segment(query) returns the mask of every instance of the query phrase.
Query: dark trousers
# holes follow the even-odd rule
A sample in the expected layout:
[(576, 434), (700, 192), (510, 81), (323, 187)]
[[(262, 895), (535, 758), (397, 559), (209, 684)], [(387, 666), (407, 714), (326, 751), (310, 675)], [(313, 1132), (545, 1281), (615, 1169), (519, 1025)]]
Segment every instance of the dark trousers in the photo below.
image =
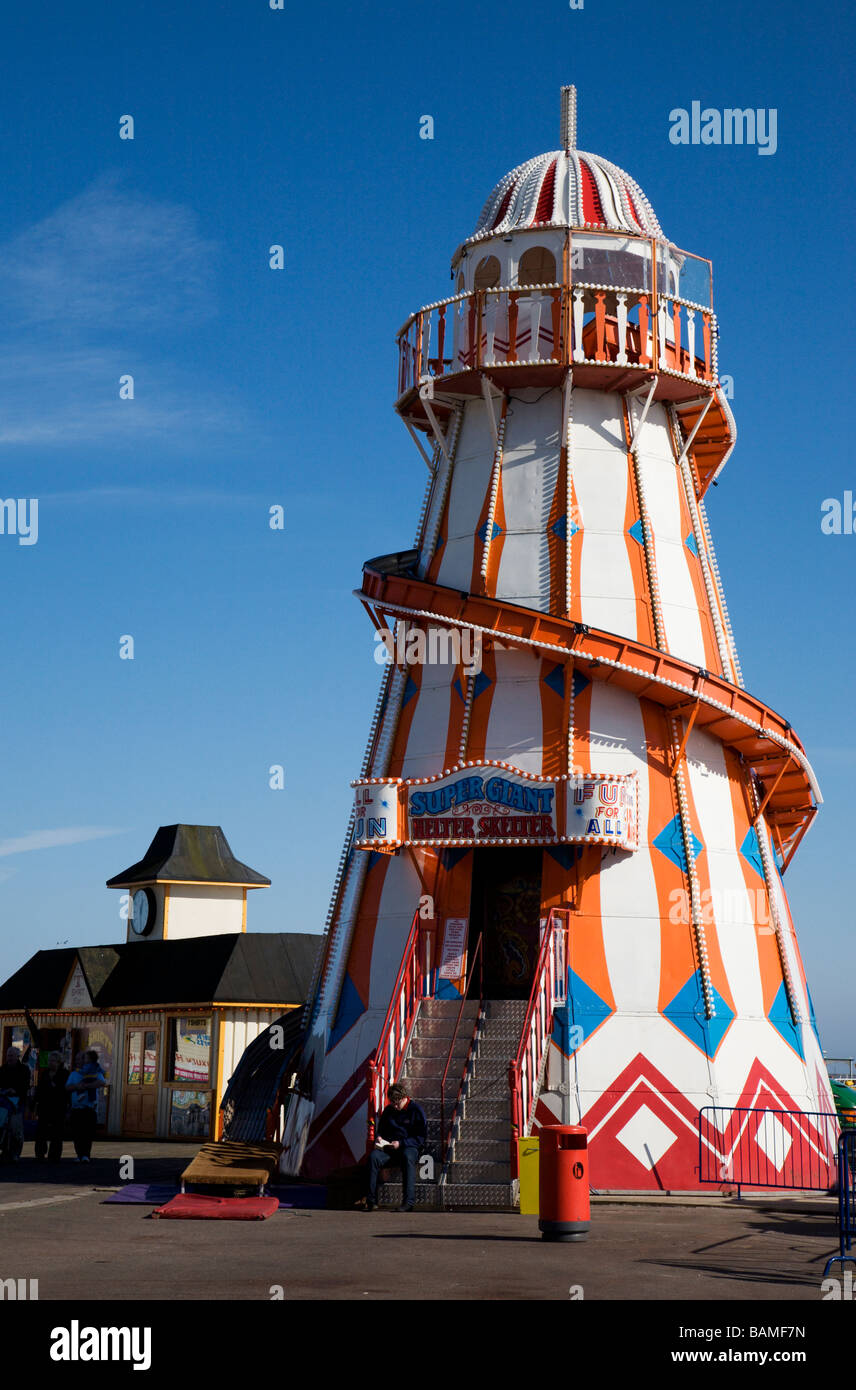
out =
[(64, 1123), (65, 1119), (64, 1114), (58, 1115), (38, 1113), (35, 1141), (35, 1153), (38, 1160), (47, 1157), (50, 1162), (58, 1162), (62, 1157)]
[(381, 1170), (386, 1167), (397, 1166), (402, 1168), (404, 1175), (404, 1205), (413, 1205), (415, 1198), (415, 1188), (418, 1153), (414, 1146), (392, 1150), (387, 1149), (381, 1150), (373, 1149), (369, 1159), (369, 1178), (368, 1197), (370, 1202), (376, 1203), (378, 1178)]
[(95, 1107), (87, 1106), (72, 1107), (70, 1114), (72, 1134), (76, 1155), (81, 1158), (90, 1156), (97, 1117)]

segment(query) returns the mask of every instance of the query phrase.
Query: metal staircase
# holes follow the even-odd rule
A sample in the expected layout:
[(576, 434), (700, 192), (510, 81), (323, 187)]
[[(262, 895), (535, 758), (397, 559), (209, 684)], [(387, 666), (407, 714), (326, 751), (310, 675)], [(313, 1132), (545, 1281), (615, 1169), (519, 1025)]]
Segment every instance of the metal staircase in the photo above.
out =
[(443, 1207), (514, 1207), (517, 1200), (510, 1159), (511, 1121), (509, 1066), (518, 1049), (527, 1006), (526, 1001), (486, 1001), (485, 1012), (460, 1109), (453, 1123), (449, 1162), (441, 1178), (442, 1202)]
[[(441, 1000), (427, 995), (426, 984), (431, 972), (423, 967), (418, 913), (415, 915), (379, 1043), (370, 1060), (368, 1138), (371, 1145), (391, 1081), (406, 1080), (410, 1094), (425, 1112), (433, 1172), (417, 1171), (415, 1201), (418, 1206), (511, 1208), (517, 1205), (518, 1185), (517, 1137), (530, 1135), (546, 1065), (555, 1008), (565, 1003), (569, 910), (552, 908), (545, 921), (529, 1001), (484, 999), (480, 935), (471, 963), (465, 997)], [(378, 1194), (380, 1206), (401, 1205), (403, 1180), (397, 1165), (385, 1170)], [(478, 981), (479, 999), (469, 999), (469, 991)]]
[[(448, 1073), (457, 1088), (477, 1025), (476, 1039), (458, 1111), (453, 1116), (454, 1096), (446, 1103), (445, 1129), (452, 1120), (451, 1140), (444, 1155), (441, 1081), (461, 1008), (458, 1000), (424, 999), (422, 1003), (401, 1074), (413, 1098), (425, 1112), (428, 1128), (428, 1145), (435, 1162), (434, 1182), (416, 1181), (416, 1204), (423, 1207), (512, 1207), (517, 1203), (510, 1162), (511, 1113), (508, 1071), (518, 1047), (526, 1009), (525, 1001), (487, 1001), (481, 1014), (478, 1002), (465, 1003)], [(390, 1168), (379, 1192), (380, 1205), (399, 1205), (403, 1195), (399, 1170)]]

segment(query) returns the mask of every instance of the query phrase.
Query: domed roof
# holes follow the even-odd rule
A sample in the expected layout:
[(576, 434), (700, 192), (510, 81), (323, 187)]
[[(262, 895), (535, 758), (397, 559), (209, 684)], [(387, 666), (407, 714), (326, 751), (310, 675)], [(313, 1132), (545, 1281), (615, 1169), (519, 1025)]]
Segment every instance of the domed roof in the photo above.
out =
[(574, 87), (563, 87), (561, 133), (565, 148), (538, 156), (516, 167), (497, 184), (484, 206), (471, 240), (522, 228), (549, 225), (581, 229), (587, 227), (611, 229), (665, 239), (653, 209), (641, 188), (626, 172), (602, 157), (576, 150), (576, 92)]
[(573, 150), (549, 152), (525, 162), (506, 175), (494, 189), (483, 208), (473, 235), (477, 237), (546, 224), (572, 228), (601, 227), (664, 239), (662, 230), (649, 201), (636, 182), (623, 170), (599, 156)]

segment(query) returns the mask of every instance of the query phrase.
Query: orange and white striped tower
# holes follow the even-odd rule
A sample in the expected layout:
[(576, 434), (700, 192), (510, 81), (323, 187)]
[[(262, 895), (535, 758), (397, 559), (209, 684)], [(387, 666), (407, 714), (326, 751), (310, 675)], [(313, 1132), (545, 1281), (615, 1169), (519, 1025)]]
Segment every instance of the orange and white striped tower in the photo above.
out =
[[(455, 294), (412, 315), (399, 335), (398, 410), (429, 468), (415, 547), (367, 563), (359, 596), (377, 625), (397, 633), (375, 714), (308, 1015), (303, 1171), (320, 1174), (353, 1162), (366, 1152), (367, 1061), (379, 1042), (418, 903), (433, 909), (421, 988), (449, 998), (464, 987), (444, 965), (482, 933), (487, 997), (526, 998), (532, 985), (540, 927), (552, 908), (568, 908), (567, 1006), (559, 1009), (529, 1124), (580, 1122), (589, 1129), (592, 1181), (599, 1189), (693, 1189), (699, 1185), (699, 1145), (727, 1170), (742, 1107), (818, 1114), (834, 1110), (782, 877), (821, 800), (811, 767), (789, 722), (745, 690), (711, 538), (704, 498), (733, 449), (736, 427), (719, 383), (711, 263), (670, 244), (640, 186), (615, 164), (576, 149), (575, 91), (564, 88), (561, 148), (525, 162), (500, 181), (452, 261)], [(757, 1134), (760, 1161), (785, 1174), (798, 1146), (784, 1133), (777, 1151), (768, 1127)], [(807, 1118), (801, 1132), (820, 1163), (829, 1160), (832, 1127)]]

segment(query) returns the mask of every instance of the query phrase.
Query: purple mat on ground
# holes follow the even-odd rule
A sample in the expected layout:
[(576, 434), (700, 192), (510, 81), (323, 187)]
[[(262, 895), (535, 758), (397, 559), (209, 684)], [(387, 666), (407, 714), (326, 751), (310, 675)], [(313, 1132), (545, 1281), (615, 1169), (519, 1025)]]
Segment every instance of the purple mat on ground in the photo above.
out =
[[(179, 1193), (179, 1186), (175, 1184), (162, 1184), (128, 1183), (105, 1199), (105, 1204), (123, 1204), (164, 1205)], [(281, 1209), (324, 1209), (326, 1205), (326, 1188), (322, 1186), (304, 1186), (297, 1184), (285, 1186), (272, 1186), (267, 1189), (268, 1194), (277, 1198)]]
[(326, 1209), (327, 1190), (325, 1186), (306, 1186), (298, 1184), (292, 1185), (270, 1185), (267, 1189), (271, 1196), (275, 1196), (279, 1199), (280, 1207), (303, 1209)]
[(179, 1192), (178, 1184), (159, 1184), (129, 1183), (105, 1199), (105, 1204), (146, 1204), (161, 1205), (167, 1202)]

